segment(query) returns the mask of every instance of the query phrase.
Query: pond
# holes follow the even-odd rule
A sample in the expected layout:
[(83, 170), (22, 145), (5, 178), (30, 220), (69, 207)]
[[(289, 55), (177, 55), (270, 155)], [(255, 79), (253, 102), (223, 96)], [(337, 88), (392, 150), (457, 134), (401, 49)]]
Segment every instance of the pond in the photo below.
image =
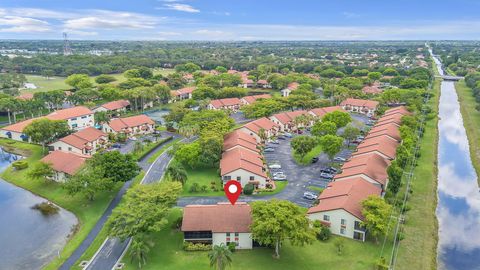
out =
[[(438, 175), (438, 195), (437, 216), (439, 224), (438, 268), (450, 270), (467, 270), (480, 269), (480, 195), (476, 172), (470, 158), (469, 146), (454, 83), (450, 81), (442, 81), (439, 114)], [(440, 61), (435, 58), (439, 71), (443, 75)]]
[[(31, 209), (31, 207), (38, 203), (45, 202), (46, 200), (12, 184), (0, 179), (0, 269), (5, 270), (28, 269), (40, 269), (57, 256), (65, 244), (72, 229), (77, 223), (76, 217), (71, 213), (61, 208), (57, 214), (50, 216), (44, 216), (40, 211)], [(2, 172), (15, 160), (21, 158), (15, 155), (5, 152), (0, 147), (0, 172)]]

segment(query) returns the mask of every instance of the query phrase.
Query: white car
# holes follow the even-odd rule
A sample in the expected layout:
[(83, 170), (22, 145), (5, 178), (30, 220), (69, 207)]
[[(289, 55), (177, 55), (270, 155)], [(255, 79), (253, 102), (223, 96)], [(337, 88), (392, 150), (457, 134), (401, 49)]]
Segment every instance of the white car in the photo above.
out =
[(135, 137), (131, 137), (130, 140), (135, 141), (138, 139)]
[(281, 169), (282, 168), (280, 164), (272, 164), (268, 166), (270, 167), (268, 168), (273, 169)]
[(344, 162), (348, 159), (346, 159), (342, 157), (336, 157), (335, 156), (334, 161), (339, 162)]
[(303, 194), (303, 198), (310, 200), (315, 200), (319, 197), (311, 192), (306, 192)]
[(278, 171), (280, 172), (275, 172), (271, 175), (275, 176), (280, 175), (284, 175), (284, 172), (282, 171)]
[(286, 180), (286, 175), (282, 174), (277, 174), (279, 175), (275, 175), (273, 178), (273, 180), (280, 181)]

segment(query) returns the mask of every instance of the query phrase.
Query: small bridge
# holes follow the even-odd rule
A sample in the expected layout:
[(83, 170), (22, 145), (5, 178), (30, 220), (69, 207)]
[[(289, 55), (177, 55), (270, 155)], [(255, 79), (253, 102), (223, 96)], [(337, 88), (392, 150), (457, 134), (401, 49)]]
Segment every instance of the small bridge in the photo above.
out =
[(464, 77), (458, 76), (442, 75), (443, 76), (438, 75), (434, 76), (437, 78), (441, 78), (446, 81), (458, 81), (462, 79), (464, 79)]

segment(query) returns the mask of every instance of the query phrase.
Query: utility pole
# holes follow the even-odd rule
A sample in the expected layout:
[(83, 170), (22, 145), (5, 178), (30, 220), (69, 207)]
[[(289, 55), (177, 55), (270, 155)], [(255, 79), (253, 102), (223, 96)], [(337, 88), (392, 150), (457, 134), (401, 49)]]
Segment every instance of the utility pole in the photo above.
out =
[(70, 41), (68, 40), (68, 36), (66, 32), (63, 32), (63, 36), (64, 44), (63, 53), (66, 57), (67, 56), (72, 54), (72, 50), (70, 46)]

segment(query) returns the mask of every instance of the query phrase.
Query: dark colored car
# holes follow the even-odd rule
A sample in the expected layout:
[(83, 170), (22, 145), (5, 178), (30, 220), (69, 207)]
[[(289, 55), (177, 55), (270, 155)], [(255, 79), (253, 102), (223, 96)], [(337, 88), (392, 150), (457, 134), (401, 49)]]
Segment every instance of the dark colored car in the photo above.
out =
[(112, 148), (116, 148), (117, 149), (121, 148), (121, 144), (117, 143), (114, 143), (112, 146)]
[(313, 157), (311, 161), (311, 163), (314, 163), (318, 162), (319, 158), (317, 157)]

